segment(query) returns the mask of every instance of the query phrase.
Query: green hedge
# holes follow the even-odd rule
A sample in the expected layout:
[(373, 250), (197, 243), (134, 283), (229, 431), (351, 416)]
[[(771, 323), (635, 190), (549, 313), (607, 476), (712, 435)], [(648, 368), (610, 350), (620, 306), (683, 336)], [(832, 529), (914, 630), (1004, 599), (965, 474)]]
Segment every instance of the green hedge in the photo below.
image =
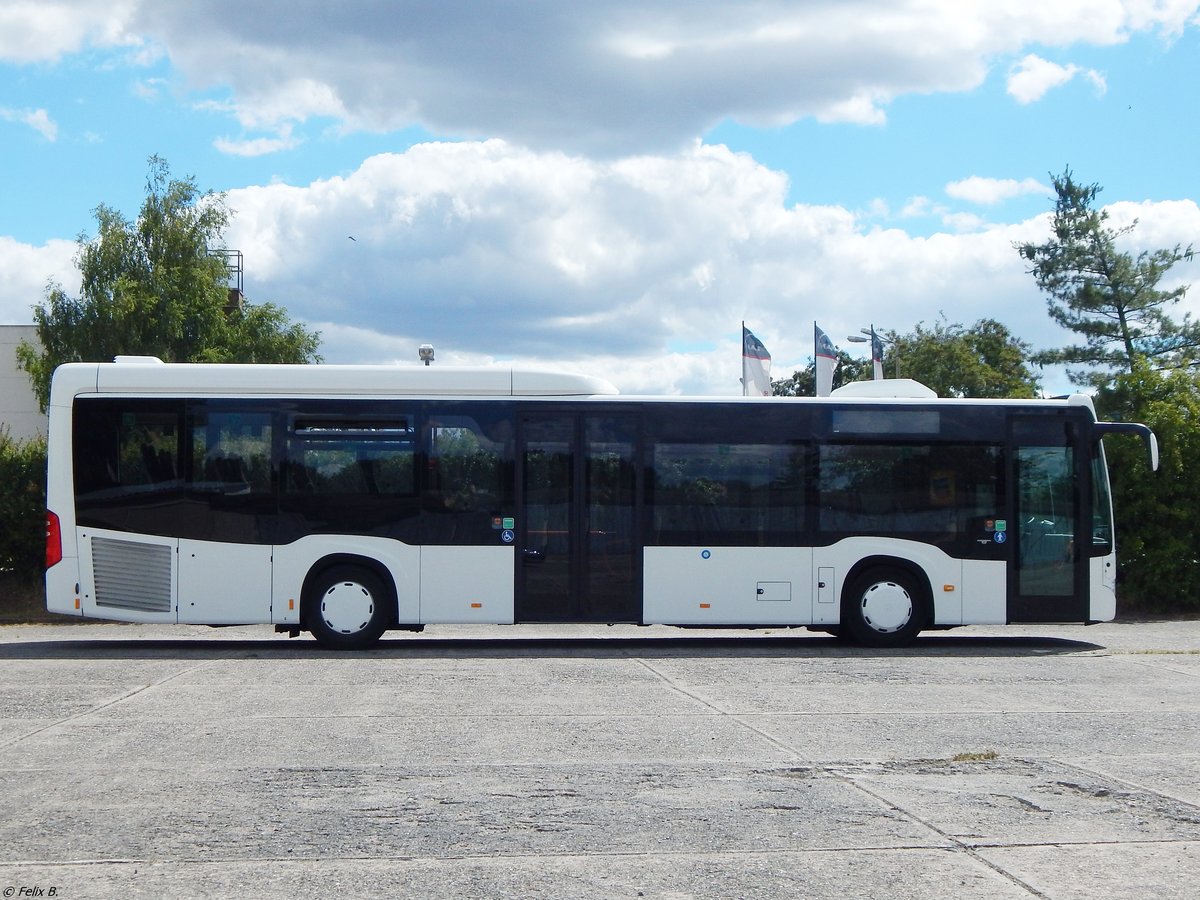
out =
[(13, 440), (5, 430), (0, 429), (0, 570), (6, 570), (21, 578), (39, 579), (44, 568), (45, 550), (46, 468), (46, 441), (40, 438), (23, 441)]

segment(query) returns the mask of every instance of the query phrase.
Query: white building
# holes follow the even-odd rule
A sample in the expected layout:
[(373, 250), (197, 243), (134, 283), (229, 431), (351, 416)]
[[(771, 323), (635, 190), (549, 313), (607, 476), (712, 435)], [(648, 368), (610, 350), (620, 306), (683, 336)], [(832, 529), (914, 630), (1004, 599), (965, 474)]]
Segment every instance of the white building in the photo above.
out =
[(36, 326), (32, 325), (0, 325), (0, 428), (6, 428), (12, 438), (22, 440), (46, 434), (47, 418), (40, 410), (27, 373), (18, 368), (16, 351), (22, 340), (37, 344)]

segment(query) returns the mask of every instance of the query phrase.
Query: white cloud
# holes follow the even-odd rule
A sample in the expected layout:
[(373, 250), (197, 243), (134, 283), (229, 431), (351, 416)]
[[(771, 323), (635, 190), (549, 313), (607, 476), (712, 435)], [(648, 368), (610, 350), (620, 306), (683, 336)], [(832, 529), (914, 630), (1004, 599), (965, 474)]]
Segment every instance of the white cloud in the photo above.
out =
[(940, 208), (934, 204), (930, 198), (923, 196), (913, 196), (908, 199), (900, 212), (900, 218), (918, 218), (941, 213), (945, 211), (944, 207)]
[(58, 128), (45, 109), (25, 109), (19, 110), (0, 108), (0, 119), (26, 125), (38, 132), (44, 138), (50, 142), (56, 141)]
[(954, 198), (982, 205), (994, 205), (1016, 197), (1031, 194), (1052, 195), (1052, 189), (1031, 178), (1027, 178), (1020, 181), (1013, 179), (997, 179), (971, 176), (964, 179), (946, 184), (946, 194)]
[[(274, 5), (222, 0), (165, 3), (148, 0), (11, 0), (0, 5), (0, 60), (21, 63), (52, 61), (90, 47), (133, 47), (126, 64), (144, 64), (163, 54), (194, 89), (228, 91), (228, 107), (244, 130), (272, 133), (282, 125), (332, 119), (341, 128), (383, 132), (419, 123), (435, 134), (457, 137), (500, 137), (525, 145), (615, 156), (638, 152), (672, 152), (727, 118), (753, 125), (778, 125), (810, 117), (825, 122), (882, 125), (890, 102), (898, 96), (971, 90), (981, 84), (996, 61), (1019, 55), (1032, 46), (1112, 45), (1149, 30), (1171, 38), (1194, 20), (1200, 4), (1192, 0), (1020, 0), (1001, 4), (937, 0), (854, 0), (842, 3), (802, 3), (786, 0), (731, 5), (725, 0), (597, 0), (586, 4), (532, 3), (430, 4), (413, 0), (367, 0), (341, 5), (318, 0), (293, 0), (283, 16)], [(1073, 77), (1086, 77), (1102, 92), (1103, 75), (1027, 54), (1010, 73), (1010, 93), (1026, 104)]]
[(89, 45), (107, 47), (137, 45), (139, 40), (127, 31), (129, 20), (138, 4), (136, 0), (8, 0), (0, 6), (0, 62), (27, 63), (52, 61)]
[[(197, 0), (187, 3), (139, 3), (134, 34), (166, 49), (174, 65), (197, 88), (227, 90), (238, 121), (248, 131), (271, 130), (282, 124), (332, 118), (343, 127), (381, 132), (419, 123), (435, 134), (459, 137), (500, 137), (523, 145), (616, 156), (639, 152), (672, 152), (727, 118), (753, 125), (777, 125), (811, 117), (821, 121), (879, 125), (893, 99), (906, 94), (967, 91), (980, 85), (997, 59), (1008, 59), (1034, 45), (1115, 44), (1140, 31), (1177, 34), (1200, 4), (1135, 0), (1025, 0), (1001, 4), (937, 0), (857, 0), (845, 3), (799, 3), (780, 0), (731, 5), (724, 0), (602, 0), (585, 4), (476, 4), (471, 7), (377, 0), (338, 5), (316, 0), (294, 0), (283, 17), (273, 7), (222, 0)], [(1031, 102), (1055, 84), (1082, 75), (1101, 85), (1100, 73), (1055, 65), (1030, 54), (1013, 70), (1010, 88), (1022, 102)]]
[[(610, 379), (626, 392), (739, 393), (739, 322), (744, 319), (769, 348), (781, 377), (811, 358), (813, 319), (839, 344), (867, 324), (904, 331), (945, 311), (956, 322), (994, 316), (1037, 347), (1062, 342), (1045, 313), (1045, 303), (1011, 243), (1046, 237), (1048, 213), (1012, 226), (953, 220), (968, 229), (918, 237), (839, 207), (788, 205), (785, 176), (724, 148), (695, 144), (682, 153), (597, 161), (560, 153), (541, 153), (496, 141), (429, 144), (367, 159), (355, 172), (300, 187), (277, 184), (228, 191), (236, 216), (227, 235), (229, 246), (245, 252), (245, 286), (251, 301), (275, 301), (322, 332), (328, 362), (416, 362), (417, 345), (432, 342), (442, 363), (518, 362), (587, 371)], [(0, 237), (0, 321), (27, 322), (49, 275), (77, 292), (71, 241), (33, 247)], [(1171, 246), (1200, 232), (1200, 207), (1188, 200), (1110, 205), (1114, 226), (1139, 218), (1135, 237), (1143, 247)]]
[(1087, 70), (1075, 65), (1062, 66), (1041, 58), (1034, 54), (1029, 54), (1024, 57), (1010, 69), (1007, 85), (1007, 92), (1022, 104), (1029, 104), (1041, 99), (1051, 89), (1064, 85), (1080, 75), (1089, 80), (1101, 95), (1106, 91), (1106, 82), (1102, 74), (1094, 70)]
[(286, 125), (279, 128), (276, 136), (237, 140), (222, 138), (216, 139), (213, 143), (214, 148), (222, 153), (245, 157), (255, 157), (295, 148), (303, 142), (294, 135), (291, 127)]
[[(723, 147), (695, 145), (684, 153), (601, 162), (559, 153), (539, 153), (495, 141), (419, 145), (402, 154), (375, 156), (352, 174), (300, 187), (277, 185), (230, 191), (229, 202), (237, 211), (229, 243), (245, 252), (247, 293), (253, 300), (274, 300), (324, 330), (329, 361), (415, 362), (416, 345), (429, 340), (438, 348), (439, 359), (478, 363), (502, 359), (578, 368), (608, 377), (626, 391), (737, 393), (737, 323), (745, 318), (771, 351), (782, 376), (812, 355), (813, 319), (838, 341), (869, 323), (905, 330), (942, 312), (967, 324), (988, 315), (1037, 345), (1055, 341), (1044, 303), (1011, 242), (1041, 239), (1048, 225), (1044, 216), (1010, 227), (940, 211), (952, 231), (923, 238), (873, 226), (869, 212), (860, 217), (839, 207), (787, 205), (785, 177)], [(1157, 235), (1190, 235), (1197, 206), (1189, 201), (1178, 207), (1152, 203), (1141, 209), (1142, 220), (1162, 219)], [(671, 352), (679, 346), (700, 346), (695, 353)]]
[(77, 247), (73, 241), (53, 240), (41, 246), (32, 246), (0, 235), (0, 324), (28, 324), (32, 322), (31, 308), (43, 299), (47, 282), (52, 280), (72, 291), (78, 284), (78, 277), (73, 262)]

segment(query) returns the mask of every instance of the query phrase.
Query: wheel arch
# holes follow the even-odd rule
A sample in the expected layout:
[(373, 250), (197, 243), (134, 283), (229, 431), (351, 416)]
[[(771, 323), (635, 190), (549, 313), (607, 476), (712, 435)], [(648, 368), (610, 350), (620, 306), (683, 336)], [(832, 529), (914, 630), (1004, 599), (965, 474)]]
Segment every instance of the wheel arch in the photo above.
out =
[(348, 567), (356, 567), (364, 569), (378, 578), (387, 593), (383, 599), (387, 604), (387, 622), (389, 629), (398, 625), (398, 605), (397, 588), (391, 571), (380, 561), (371, 557), (349, 553), (332, 553), (321, 557), (311, 565), (303, 581), (301, 596), (300, 628), (308, 628), (309, 601), (314, 584), (327, 572), (335, 568)]
[(840, 618), (844, 619), (846, 604), (854, 602), (851, 592), (860, 577), (869, 571), (877, 569), (896, 570), (908, 575), (912, 578), (917, 589), (922, 592), (922, 600), (927, 621), (922, 623), (922, 629), (932, 626), (935, 617), (932, 584), (928, 574), (922, 566), (910, 559), (888, 555), (876, 554), (859, 559), (848, 571), (842, 583), (839, 607), (842, 614)]

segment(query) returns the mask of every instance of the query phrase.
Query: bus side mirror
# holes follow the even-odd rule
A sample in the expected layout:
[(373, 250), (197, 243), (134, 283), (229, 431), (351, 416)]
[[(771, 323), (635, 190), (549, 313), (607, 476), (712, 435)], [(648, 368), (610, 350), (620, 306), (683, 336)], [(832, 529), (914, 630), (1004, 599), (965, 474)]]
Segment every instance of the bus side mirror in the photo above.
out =
[(1108, 434), (1133, 434), (1141, 437), (1145, 443), (1149, 454), (1150, 467), (1152, 471), (1158, 471), (1160, 458), (1157, 437), (1149, 427), (1143, 424), (1133, 423), (1122, 423), (1100, 422), (1095, 424), (1095, 432), (1098, 439)]

